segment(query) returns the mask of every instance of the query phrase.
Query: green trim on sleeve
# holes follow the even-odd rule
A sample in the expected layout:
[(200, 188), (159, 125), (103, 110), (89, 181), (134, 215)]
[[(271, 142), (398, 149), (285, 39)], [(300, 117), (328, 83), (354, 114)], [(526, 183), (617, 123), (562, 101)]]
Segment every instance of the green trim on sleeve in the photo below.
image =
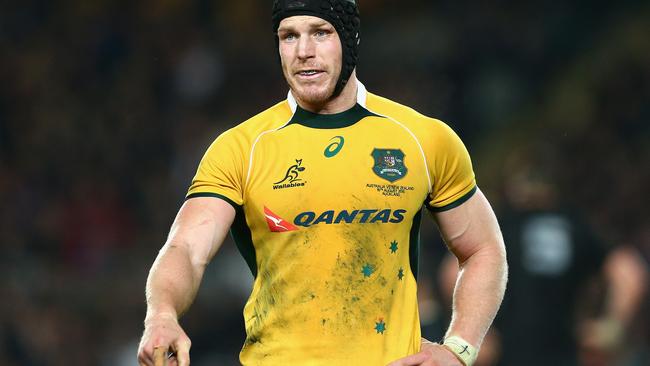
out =
[(235, 207), (236, 213), (235, 219), (231, 227), (231, 234), (240, 253), (246, 262), (254, 278), (257, 276), (257, 268), (256, 253), (252, 238), (252, 233), (246, 221), (244, 210), (242, 206)]
[(461, 205), (467, 201), (475, 194), (478, 188), (477, 188), (476, 184), (470, 191), (455, 201), (451, 203), (441, 207), (436, 207), (430, 206), (427, 202), (427, 208), (432, 212), (437, 213), (447, 211), (457, 207)]
[(418, 280), (419, 264), (420, 242), (420, 228), (421, 222), (422, 210), (420, 209), (413, 219), (412, 226), (409, 235), (409, 260), (412, 273), (416, 281)]
[(235, 208), (236, 211), (238, 207), (242, 207), (241, 206), (237, 204), (229, 198), (225, 196), (216, 193), (204, 192), (199, 192), (197, 193), (193, 193), (186, 196), (186, 200), (199, 197), (210, 197), (217, 198), (221, 199), (225, 201)]

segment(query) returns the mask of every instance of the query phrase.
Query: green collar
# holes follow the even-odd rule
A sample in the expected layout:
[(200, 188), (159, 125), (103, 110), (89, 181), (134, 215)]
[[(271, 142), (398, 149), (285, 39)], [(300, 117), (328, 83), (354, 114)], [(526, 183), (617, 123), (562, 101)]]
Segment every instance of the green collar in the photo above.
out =
[(348, 127), (366, 117), (373, 116), (378, 116), (356, 103), (353, 107), (346, 111), (335, 114), (319, 114), (304, 110), (300, 106), (296, 106), (296, 110), (289, 124), (299, 124), (308, 127), (322, 129), (331, 129)]

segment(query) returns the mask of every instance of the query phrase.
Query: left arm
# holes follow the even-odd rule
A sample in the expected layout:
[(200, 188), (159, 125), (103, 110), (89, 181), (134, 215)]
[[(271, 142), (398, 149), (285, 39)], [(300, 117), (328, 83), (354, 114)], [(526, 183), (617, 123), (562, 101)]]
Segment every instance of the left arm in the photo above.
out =
[[(448, 247), (458, 259), (460, 270), (454, 291), (452, 319), (445, 338), (453, 336), (461, 337), (478, 350), (500, 306), (505, 290), (507, 278), (507, 268), (505, 246), (494, 212), (482, 192), (478, 189), (472, 198), (463, 204), (453, 209), (436, 214), (435, 218), (441, 233)], [(389, 366), (413, 366), (462, 365), (446, 347), (423, 340), (422, 349), (420, 353), (393, 362)]]
[(502, 302), (507, 280), (507, 267), (505, 246), (496, 217), (489, 203), (481, 191), (477, 190), (474, 196), (461, 206), (445, 212), (438, 213), (435, 217), (442, 235), (449, 248), (458, 260), (460, 269), (453, 295), (453, 309), (451, 322), (445, 337), (454, 335), (463, 338), (478, 349)]

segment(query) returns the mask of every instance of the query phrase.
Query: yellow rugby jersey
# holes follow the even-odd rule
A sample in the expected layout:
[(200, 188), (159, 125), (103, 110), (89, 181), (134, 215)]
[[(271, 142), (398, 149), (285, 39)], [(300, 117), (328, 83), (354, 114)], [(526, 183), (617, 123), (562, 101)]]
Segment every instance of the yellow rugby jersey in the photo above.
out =
[(359, 83), (357, 105), (345, 112), (332, 115), (319, 115), (302, 110), (291, 95), (284, 101), (220, 135), (208, 149), (199, 166), (187, 197), (211, 196), (223, 199), (235, 207), (237, 213), (231, 231), (239, 249), (255, 277), (252, 292), (243, 310), (247, 336), (240, 355), (243, 365), (381, 365), (419, 351), (421, 338), (416, 292), (419, 216), (424, 203), (430, 210), (441, 211), (455, 207), (468, 200), (477, 188), (469, 156), (462, 142), (451, 129), (440, 121), (426, 117), (409, 108), (370, 93)]

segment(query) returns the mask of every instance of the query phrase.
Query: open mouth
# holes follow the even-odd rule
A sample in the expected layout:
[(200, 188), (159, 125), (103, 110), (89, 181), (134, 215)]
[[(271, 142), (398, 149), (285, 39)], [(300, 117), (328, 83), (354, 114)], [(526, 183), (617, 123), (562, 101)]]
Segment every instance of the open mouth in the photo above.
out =
[(322, 73), (322, 71), (318, 70), (303, 70), (296, 73), (298, 76), (307, 77), (311, 77), (316, 76)]

